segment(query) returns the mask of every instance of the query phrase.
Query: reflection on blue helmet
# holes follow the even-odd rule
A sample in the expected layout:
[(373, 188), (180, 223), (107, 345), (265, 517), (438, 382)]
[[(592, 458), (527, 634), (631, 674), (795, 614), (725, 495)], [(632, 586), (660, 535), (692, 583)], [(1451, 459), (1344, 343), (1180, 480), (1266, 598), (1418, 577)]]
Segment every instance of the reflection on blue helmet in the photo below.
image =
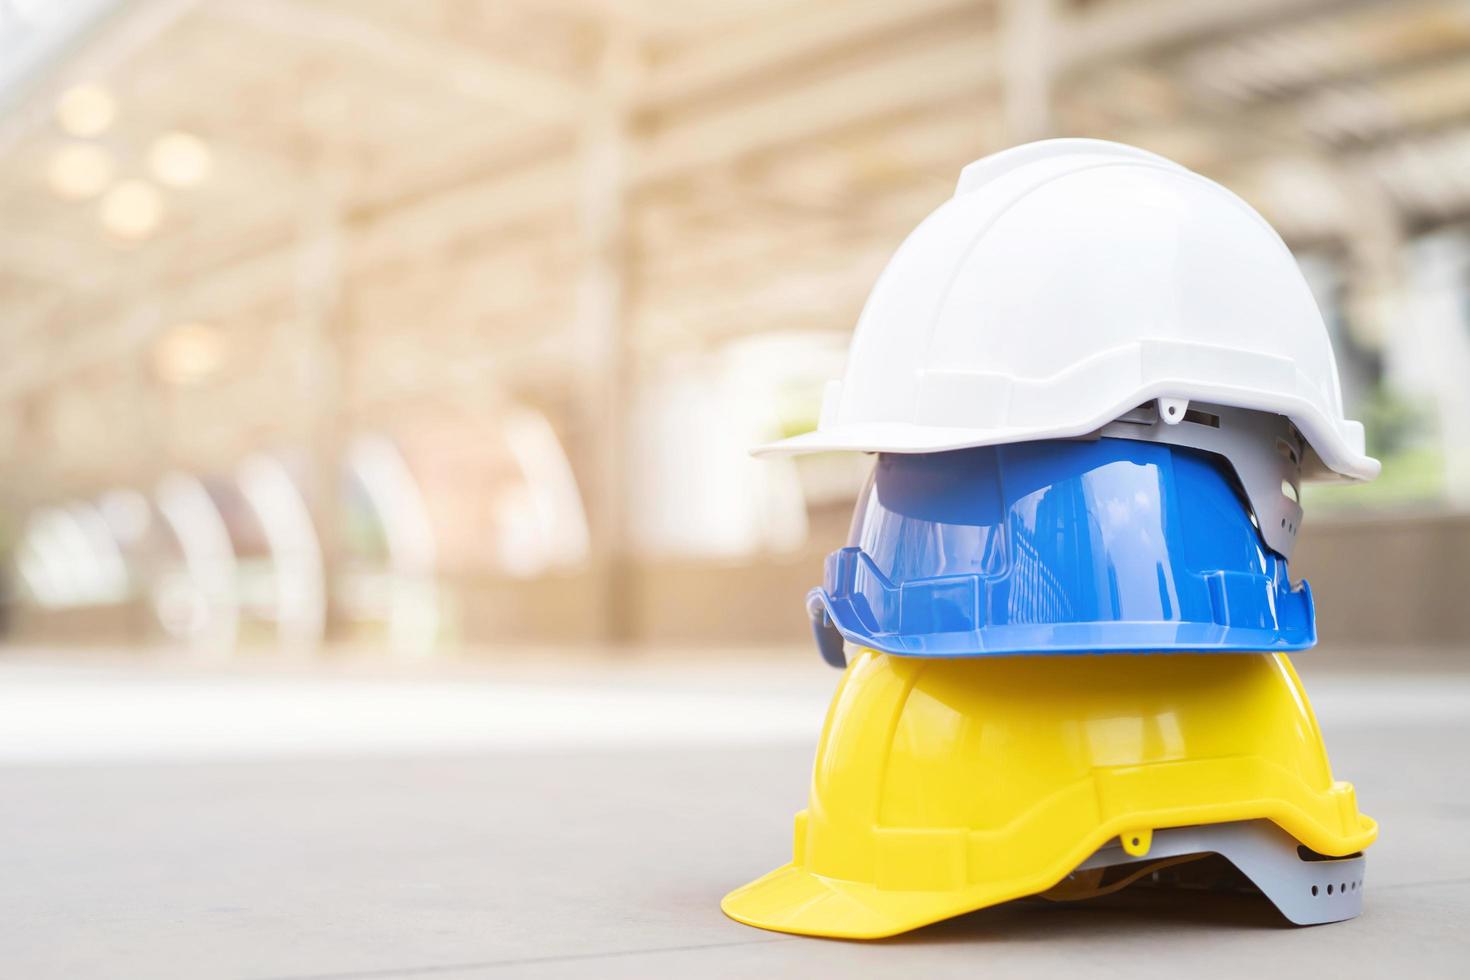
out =
[[(1128, 439), (1023, 443), (924, 455), (881, 455), (859, 502), (848, 546), (828, 556), (824, 588), (813, 591), (809, 603), (819, 638), (833, 627), (848, 641), (894, 654), (932, 657), (1041, 653), (1293, 650), (1309, 648), (1316, 640), (1313, 604), (1306, 584), (1290, 585), (1285, 561), (1264, 546), (1238, 491), (1212, 455)], [(829, 631), (823, 656), (837, 656)]]

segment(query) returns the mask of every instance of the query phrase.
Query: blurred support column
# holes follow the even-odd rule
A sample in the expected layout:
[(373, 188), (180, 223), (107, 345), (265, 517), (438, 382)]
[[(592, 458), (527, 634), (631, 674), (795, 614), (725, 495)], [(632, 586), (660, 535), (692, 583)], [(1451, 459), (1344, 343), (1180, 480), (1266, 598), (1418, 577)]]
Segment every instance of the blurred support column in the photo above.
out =
[(1348, 328), (1357, 344), (1379, 355), (1390, 357), (1391, 335), (1406, 314), (1408, 269), (1405, 220), (1393, 198), (1368, 174), (1351, 165), (1337, 164), (1324, 152), (1318, 158), (1334, 175), (1341, 200), (1344, 240), (1349, 259), (1344, 285), (1344, 302)]
[(1001, 81), (1005, 140), (1009, 146), (1052, 136), (1054, 129), (1052, 106), (1053, 69), (1056, 52), (1056, 0), (1002, 0), (1000, 7), (1000, 55), (1002, 70)]
[[(302, 345), (296, 365), (297, 399), (301, 406), (298, 441), (306, 450), (308, 463), (301, 488), (318, 547), (323, 598), (321, 636), (325, 641), (341, 637), (344, 625), (335, 598), (340, 540), (338, 521), (342, 462), (344, 457), (342, 335), (340, 231), (336, 209), (326, 204), (303, 225), (297, 265), (296, 316)], [(329, 202), (335, 195), (323, 192)]]
[(1470, 291), (1470, 239), (1465, 232), (1452, 228), (1429, 234), (1414, 243), (1407, 315), (1393, 328), (1384, 345), (1386, 367), (1397, 389), (1409, 396), (1414, 407), (1432, 413), (1432, 423), (1442, 451), (1445, 499), (1457, 510), (1470, 509), (1470, 383), (1470, 315), (1467, 311), (1467, 295)]
[(632, 101), (641, 70), (639, 45), (632, 33), (621, 25), (608, 24), (599, 55), (594, 89), (586, 106), (580, 137), (579, 211), (581, 248), (575, 340), (578, 355), (577, 380), (587, 478), (584, 494), (588, 509), (594, 610), (604, 640), (626, 642), (633, 634), (634, 585), (628, 534), (628, 434), (633, 363), (628, 324), (628, 175)]
[(1311, 155), (1344, 204), (1341, 210), (1343, 245), (1347, 249), (1350, 267), (1346, 282), (1349, 325), (1356, 340), (1376, 351), (1382, 351), (1386, 334), (1400, 315), (1407, 275), (1405, 220), (1392, 196), (1367, 172), (1350, 162), (1338, 161), (1329, 151), (1314, 149)]
[[(345, 431), (346, 379), (344, 366), (347, 326), (343, 295), (343, 200), (352, 164), (325, 144), (306, 146), (304, 192), (297, 235), (294, 332), (301, 345), (292, 350), (296, 401), (300, 408), (294, 441), (307, 452), (307, 466), (300, 485), (319, 546), (324, 597), (322, 636), (327, 641), (344, 638), (346, 624), (336, 594), (340, 553), (340, 506), (342, 475), (348, 435)], [(301, 113), (308, 132), (318, 126), (322, 132), (348, 131), (353, 124), (351, 109), (337, 84), (308, 77), (301, 80)]]
[(302, 478), (302, 490), (320, 554), (320, 576), (324, 587), (321, 635), (326, 641), (342, 637), (345, 625), (334, 597), (340, 548), (339, 517), (341, 472), (346, 436), (343, 430), (344, 385), (342, 359), (344, 325), (341, 298), (341, 244), (337, 197), (329, 180), (312, 181), (322, 199), (304, 216), (297, 260), (296, 314), (301, 346), (295, 366), (298, 404), (302, 406), (298, 443), (306, 449), (308, 466)]

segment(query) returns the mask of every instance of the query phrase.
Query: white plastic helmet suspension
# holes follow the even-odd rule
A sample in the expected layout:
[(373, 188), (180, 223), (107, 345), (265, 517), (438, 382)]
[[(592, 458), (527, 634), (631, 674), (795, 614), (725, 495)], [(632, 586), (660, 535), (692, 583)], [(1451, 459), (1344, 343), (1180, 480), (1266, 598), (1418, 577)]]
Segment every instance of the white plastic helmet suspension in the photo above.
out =
[[(1343, 857), (1327, 857), (1304, 850), (1294, 838), (1267, 819), (1161, 829), (1130, 836), (1128, 843), (1118, 839), (1098, 850), (1056, 888), (1042, 896), (1064, 901), (1111, 892), (1112, 887), (1097, 888), (1086, 883), (1086, 871), (1140, 864), (1146, 872), (1177, 863), (1177, 858), (1217, 854), (1229, 861), (1257, 887), (1290, 922), (1299, 925), (1321, 924), (1354, 918), (1361, 913), (1366, 859), (1361, 853)], [(1129, 882), (1142, 875), (1124, 878)]]
[(1095, 437), (1123, 438), (1192, 448), (1220, 455), (1230, 463), (1243, 490), (1266, 545), (1290, 560), (1303, 514), (1299, 499), (1303, 468), (1310, 450), (1292, 422), (1282, 416), (1172, 398), (1160, 398), (1128, 413), (1091, 434)]
[(967, 166), (955, 195), (926, 218), (898, 248), (868, 297), (854, 335), (844, 378), (828, 387), (818, 430), (756, 449), (757, 454), (832, 451), (924, 453), (1034, 440), (1083, 437), (1155, 398), (1177, 398), (1286, 417), (1312, 450), (1301, 478), (1373, 479), (1380, 464), (1365, 454), (1363, 426), (1344, 417), (1339, 379), (1328, 333), (1300, 269), (1280, 238), (1248, 204), (1220, 185), (1153, 154), (1106, 141), (1063, 138), (1012, 148)]

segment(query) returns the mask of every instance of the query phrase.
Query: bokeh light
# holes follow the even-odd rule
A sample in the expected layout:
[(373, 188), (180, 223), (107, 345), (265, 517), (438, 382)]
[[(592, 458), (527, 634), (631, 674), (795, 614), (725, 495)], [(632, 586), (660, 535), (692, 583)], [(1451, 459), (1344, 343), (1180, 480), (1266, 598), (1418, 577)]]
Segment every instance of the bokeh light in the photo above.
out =
[(118, 238), (134, 240), (148, 237), (156, 230), (163, 216), (163, 201), (157, 189), (147, 182), (139, 180), (126, 180), (115, 185), (102, 199), (99, 216), (104, 228)]
[(148, 156), (150, 169), (154, 177), (164, 185), (183, 188), (197, 185), (207, 179), (212, 166), (212, 156), (209, 148), (203, 139), (191, 133), (175, 130), (158, 137), (151, 145)]
[(213, 376), (223, 365), (226, 355), (225, 340), (218, 328), (202, 322), (186, 322), (171, 328), (159, 340), (154, 351), (154, 366), (159, 377), (169, 383), (179, 385), (197, 384)]
[(111, 182), (115, 170), (112, 156), (106, 149), (95, 144), (76, 142), (63, 145), (53, 153), (47, 172), (48, 182), (54, 193), (65, 199), (78, 200), (92, 198), (103, 192)]
[(85, 83), (76, 85), (66, 90), (57, 101), (56, 108), (57, 119), (62, 128), (71, 135), (79, 137), (95, 137), (108, 130), (115, 120), (117, 112), (116, 102), (109, 89), (97, 84)]

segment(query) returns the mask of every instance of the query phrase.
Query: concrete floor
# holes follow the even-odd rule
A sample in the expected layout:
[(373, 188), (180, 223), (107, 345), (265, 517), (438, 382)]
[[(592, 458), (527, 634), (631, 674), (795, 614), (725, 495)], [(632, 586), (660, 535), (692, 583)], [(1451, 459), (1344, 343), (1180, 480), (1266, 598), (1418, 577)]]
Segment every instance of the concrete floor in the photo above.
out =
[(791, 814), (803, 803), (814, 738), (835, 676), (804, 651), (788, 660), (691, 666), (681, 661), (410, 671), (355, 667), (195, 666), (150, 660), (144, 664), (0, 653), (0, 974), (9, 977), (288, 978), (533, 976), (1058, 976), (1383, 976), (1470, 976), (1470, 674), (1442, 669), (1454, 659), (1416, 660), (1414, 670), (1386, 672), (1387, 656), (1332, 664), (1326, 651), (1299, 658), (1339, 776), (1356, 782), (1360, 803), (1385, 829), (1370, 853), (1365, 915), (1349, 923), (1297, 930), (1251, 897), (1133, 891), (1073, 907), (1024, 902), (980, 912), (881, 943), (834, 942), (768, 934), (727, 921), (717, 908), (722, 893), (787, 858)]

